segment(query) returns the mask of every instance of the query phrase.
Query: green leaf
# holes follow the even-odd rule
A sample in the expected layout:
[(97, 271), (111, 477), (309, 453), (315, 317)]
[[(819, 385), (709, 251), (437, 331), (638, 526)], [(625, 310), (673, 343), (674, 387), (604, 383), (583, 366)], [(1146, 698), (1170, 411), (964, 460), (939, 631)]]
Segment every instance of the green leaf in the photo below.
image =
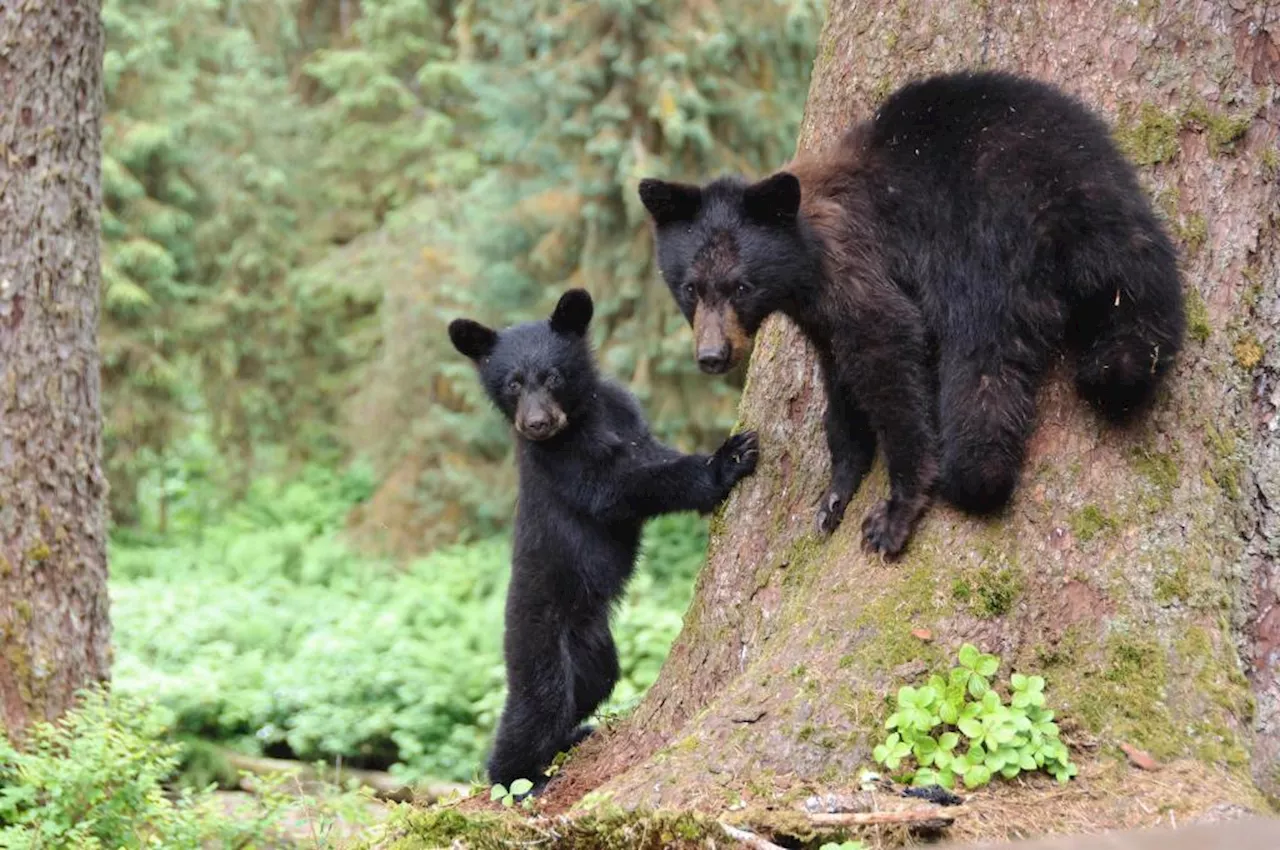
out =
[(1015, 690), (1022, 690), (1026, 688), (1028, 679), (1024, 674), (1018, 673), (1013, 673), (1010, 679), (1011, 687)]
[(979, 787), (988, 783), (991, 777), (991, 771), (984, 765), (974, 765), (964, 776), (964, 781), (967, 788), (972, 788)]
[(1034, 771), (1038, 766), (1033, 754), (1026, 750), (1019, 751), (1019, 767), (1024, 770), (1029, 771)]
[(965, 643), (959, 651), (959, 661), (962, 666), (974, 671), (981, 658), (981, 653), (973, 644)]
[(490, 800), (495, 801), (507, 795), (507, 789), (501, 784), (496, 784), (491, 787)]
[(977, 673), (988, 678), (993, 677), (998, 670), (1000, 661), (996, 656), (987, 654), (980, 657), (974, 669)]
[(938, 746), (936, 741), (930, 737), (924, 737), (917, 740), (914, 745), (913, 751), (917, 761), (922, 765), (930, 765), (938, 751)]
[(968, 718), (962, 717), (958, 722), (958, 727), (965, 736), (971, 739), (980, 739), (984, 732), (984, 728), (981, 722), (974, 718)]
[(525, 778), (521, 778), (511, 782), (510, 792), (514, 795), (520, 795), (528, 793), (533, 787), (533, 782)]
[(948, 700), (939, 705), (939, 717), (942, 723), (953, 725), (957, 722), (959, 715), (959, 710), (955, 702)]
[(959, 743), (959, 735), (953, 732), (948, 732), (941, 735), (938, 741), (938, 747), (943, 750), (950, 751), (954, 749)]
[(974, 699), (979, 699), (988, 692), (988, 684), (986, 680), (979, 675), (975, 674), (970, 676), (968, 683), (968, 692)]
[(1002, 776), (1007, 779), (1011, 779), (1015, 777), (1020, 773), (1020, 769), (1018, 765), (1014, 764), (1012, 765), (1008, 765), (999, 770)]

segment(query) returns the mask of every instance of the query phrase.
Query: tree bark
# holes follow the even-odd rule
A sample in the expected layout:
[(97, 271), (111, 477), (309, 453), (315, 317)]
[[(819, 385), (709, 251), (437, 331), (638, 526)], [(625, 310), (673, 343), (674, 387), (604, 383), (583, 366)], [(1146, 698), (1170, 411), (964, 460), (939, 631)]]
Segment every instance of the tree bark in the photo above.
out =
[[(788, 320), (771, 317), (757, 340), (741, 405), (741, 423), (762, 433), (762, 467), (732, 497), (714, 524), (710, 552), (680, 638), (654, 687), (628, 721), (587, 743), (548, 794), (564, 805), (592, 788), (625, 805), (675, 805), (717, 809), (740, 797), (749, 804), (779, 805), (804, 788), (848, 787), (883, 732), (887, 697), (923, 672), (948, 667), (966, 640), (1001, 656), (1003, 669), (1046, 675), (1049, 700), (1073, 742), (1099, 744), (1070, 793), (1138, 795), (1146, 774), (1124, 774), (1118, 792), (1100, 792), (1102, 778), (1127, 769), (1117, 745), (1128, 743), (1179, 765), (1172, 772), (1206, 793), (1185, 811), (1232, 800), (1260, 805), (1254, 783), (1280, 793), (1280, 574), (1280, 359), (1275, 346), (1280, 313), (1277, 255), (1280, 4), (1242, 2), (1048, 2), (921, 0), (909, 3), (833, 1), (820, 43), (799, 146), (819, 149), (910, 77), (977, 65), (1019, 71), (1057, 83), (1109, 118), (1180, 244), (1191, 323), (1190, 339), (1167, 394), (1153, 415), (1128, 433), (1105, 428), (1077, 399), (1060, 368), (1042, 391), (1036, 430), (1014, 503), (1004, 516), (984, 522), (935, 504), (897, 564), (883, 564), (859, 552), (860, 517), (888, 488), (879, 460), (837, 534), (825, 541), (813, 536), (814, 513), (830, 469), (821, 424), (825, 401), (813, 354)], [(1019, 829), (1042, 831), (1052, 826), (1038, 805)]]
[(101, 423), (97, 342), (100, 278), (99, 242), (103, 35), (98, 0), (56, 3), (3, 0), (0, 4), (0, 264), (0, 716), (9, 735), (16, 737), (33, 721), (58, 717), (71, 703), (75, 690), (109, 675), (109, 636), (104, 500), (106, 486), (100, 463)]

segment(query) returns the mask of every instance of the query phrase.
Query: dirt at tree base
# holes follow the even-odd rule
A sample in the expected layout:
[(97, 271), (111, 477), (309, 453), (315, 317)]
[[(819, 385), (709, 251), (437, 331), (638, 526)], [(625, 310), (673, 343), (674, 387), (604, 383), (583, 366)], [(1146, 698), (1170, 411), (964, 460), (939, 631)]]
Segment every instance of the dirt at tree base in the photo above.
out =
[[(1064, 785), (1042, 774), (996, 782), (972, 792), (961, 790), (965, 814), (947, 829), (920, 833), (900, 824), (837, 829), (813, 827), (799, 802), (811, 794), (852, 792), (856, 785), (824, 787), (799, 784), (784, 796), (790, 801), (755, 799), (749, 793), (733, 803), (705, 798), (704, 805), (688, 810), (627, 810), (625, 800), (580, 800), (583, 774), (574, 774), (572, 783), (550, 786), (531, 813), (508, 809), (479, 795), (448, 806), (423, 808), (373, 847), (400, 850), (426, 848), (429, 840), (459, 841), (459, 846), (481, 848), (554, 835), (567, 846), (579, 848), (638, 846), (691, 847), (726, 846), (723, 837), (715, 837), (717, 823), (730, 824), (787, 847), (808, 846), (843, 836), (859, 838), (872, 848), (893, 848), (940, 842), (958, 845), (1184, 826), (1275, 814), (1246, 777), (1190, 759), (1172, 762), (1152, 771), (1138, 769), (1119, 758), (1105, 756), (1080, 760), (1080, 776)], [(902, 807), (902, 798), (887, 793), (876, 797), (884, 808)]]

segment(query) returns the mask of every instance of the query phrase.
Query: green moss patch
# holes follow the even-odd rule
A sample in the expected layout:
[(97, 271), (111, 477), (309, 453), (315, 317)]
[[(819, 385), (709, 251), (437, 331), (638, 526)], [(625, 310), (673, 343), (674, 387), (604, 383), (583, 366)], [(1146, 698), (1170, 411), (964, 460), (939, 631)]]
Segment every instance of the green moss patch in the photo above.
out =
[(1188, 291), (1186, 300), (1187, 316), (1187, 330), (1190, 337), (1198, 342), (1203, 343), (1207, 342), (1211, 335), (1212, 328), (1207, 307), (1198, 290), (1192, 288)]
[(691, 812), (624, 811), (615, 807), (572, 818), (528, 818), (516, 812), (468, 812), (442, 807), (416, 810), (406, 806), (396, 810), (382, 837), (356, 846), (369, 850), (426, 850), (430, 848), (446, 848), (459, 841), (470, 850), (506, 850), (511, 847), (553, 846), (565, 850), (662, 850), (666, 848), (706, 848), (715, 844), (726, 846), (732, 843), (714, 819)]
[(1152, 104), (1144, 103), (1140, 107), (1136, 116), (1122, 122), (1114, 132), (1115, 137), (1124, 152), (1139, 165), (1152, 165), (1171, 160), (1178, 152), (1178, 121)]
[(1105, 514), (1095, 505), (1090, 504), (1073, 513), (1070, 519), (1070, 524), (1075, 538), (1083, 542), (1089, 542), (1103, 533), (1114, 530), (1117, 524), (1114, 519)]

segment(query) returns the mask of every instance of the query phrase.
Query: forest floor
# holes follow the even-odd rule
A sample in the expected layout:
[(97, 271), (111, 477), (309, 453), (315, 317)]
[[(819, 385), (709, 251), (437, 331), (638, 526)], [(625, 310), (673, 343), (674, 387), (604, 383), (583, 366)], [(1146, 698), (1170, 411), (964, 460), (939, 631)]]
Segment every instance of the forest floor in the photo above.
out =
[(626, 811), (625, 801), (584, 799), (574, 805), (553, 787), (530, 809), (505, 808), (479, 795), (453, 803), (403, 810), (379, 837), (362, 845), (383, 850), (424, 850), (429, 847), (493, 848), (533, 844), (586, 849), (623, 847), (692, 847), (725, 846), (725, 827), (747, 831), (757, 841), (742, 840), (741, 847), (817, 848), (829, 841), (860, 840), (868, 850), (948, 842), (963, 844), (1156, 828), (1171, 828), (1277, 814), (1245, 777), (1189, 759), (1141, 768), (1121, 758), (1098, 756), (1079, 759), (1080, 775), (1065, 785), (1037, 774), (959, 794), (964, 802), (953, 811), (889, 793), (866, 794), (844, 789), (798, 789), (806, 793), (831, 794), (859, 802), (858, 810), (932, 812), (940, 816), (937, 821), (859, 825), (825, 823), (808, 812), (803, 802), (777, 803), (747, 799), (714, 813)]

